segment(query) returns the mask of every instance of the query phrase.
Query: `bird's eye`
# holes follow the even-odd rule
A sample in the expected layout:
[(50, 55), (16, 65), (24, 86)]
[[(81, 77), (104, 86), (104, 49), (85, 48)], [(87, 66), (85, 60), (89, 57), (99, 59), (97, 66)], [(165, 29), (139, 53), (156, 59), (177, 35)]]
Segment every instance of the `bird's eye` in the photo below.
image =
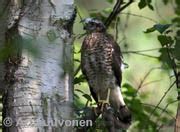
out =
[(90, 25), (94, 25), (94, 23), (92, 22), (90, 22)]

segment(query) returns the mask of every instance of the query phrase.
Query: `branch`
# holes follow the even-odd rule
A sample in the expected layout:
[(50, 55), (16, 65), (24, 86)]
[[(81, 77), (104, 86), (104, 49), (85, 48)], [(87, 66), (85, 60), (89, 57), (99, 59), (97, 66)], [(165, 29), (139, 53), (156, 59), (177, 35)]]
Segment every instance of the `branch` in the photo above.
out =
[[(99, 107), (94, 108), (90, 107), (92, 108), (86, 107), (88, 111), (87, 113), (86, 111), (84, 118), (83, 116), (81, 120), (86, 120), (84, 121), (89, 120), (91, 120), (93, 124), (92, 123), (92, 127), (94, 125), (96, 120), (99, 116), (101, 113), (100, 109), (99, 108)], [(83, 126), (85, 127), (81, 127), (77, 128), (77, 132), (87, 132), (88, 130), (91, 126)]]
[(147, 78), (151, 73), (152, 71), (156, 69), (157, 68), (151, 68), (145, 75), (143, 79), (141, 80), (139, 85), (137, 89), (137, 94), (138, 92), (142, 87), (144, 83)]
[(153, 83), (156, 83), (161, 81), (163, 79), (158, 79), (160, 80), (154, 80), (143, 84), (142, 87), (149, 85)]
[(152, 48), (154, 49), (149, 49), (141, 50), (137, 50), (127, 51), (123, 52), (125, 53), (128, 52), (126, 53), (133, 52), (147, 52), (154, 51), (162, 49), (165, 49), (163, 48)]
[[(171, 118), (175, 120), (175, 119), (167, 110), (163, 108), (158, 106), (157, 109), (161, 110), (162, 112), (166, 112), (167, 115), (171, 117)], [(151, 104), (143, 103), (141, 103), (142, 105), (150, 107), (154, 107), (155, 109), (156, 106)], [(169, 104), (170, 104), (170, 103), (169, 102)], [(168, 107), (168, 106), (167, 105), (167, 107)]]
[[(175, 59), (172, 57), (171, 56), (172, 54), (170, 50), (168, 49), (170, 48), (165, 48), (167, 49), (167, 53), (169, 58), (171, 62), (172, 67), (176, 80), (176, 85), (178, 90), (178, 75), (177, 66), (175, 62)], [(180, 91), (178, 91), (178, 99), (180, 95)], [(167, 45), (166, 45), (167, 47), (169, 46)]]
[[(180, 128), (180, 102), (179, 102), (178, 103), (178, 104), (176, 116), (176, 120), (175, 125), (174, 132), (179, 132)], [(179, 100), (178, 98), (178, 102)]]
[(123, 2), (123, 0), (117, 0), (117, 1), (113, 9), (113, 10), (106, 20), (105, 23), (106, 28), (108, 28), (108, 27), (112, 21), (113, 18), (115, 18), (115, 15), (121, 6)]
[(159, 81), (161, 80), (156, 80), (148, 82), (149, 83), (144, 83), (147, 78), (151, 73), (153, 70), (160, 69), (160, 67), (156, 67), (152, 68), (146, 73), (144, 77), (141, 81), (137, 89), (137, 94), (139, 90), (146, 85), (148, 85), (152, 83), (154, 83)]
[(106, 25), (107, 29), (112, 22), (117, 16), (118, 14), (130, 5), (133, 1), (134, 0), (129, 0), (129, 2), (123, 6), (122, 7), (123, 1), (124, 0), (117, 0), (117, 1), (113, 9), (113, 10), (106, 20), (105, 23), (105, 27)]
[(151, 113), (149, 117), (150, 119), (151, 117), (156, 110), (159, 106), (160, 104), (166, 96), (168, 92), (169, 92), (176, 82), (175, 80), (166, 91), (158, 103), (154, 109)]
[(177, 91), (178, 95), (177, 100), (178, 98), (178, 104), (176, 116), (176, 120), (174, 128), (174, 131), (176, 132), (180, 131), (180, 94), (179, 79), (179, 73), (178, 68), (176, 64), (175, 59), (172, 52), (171, 52), (169, 48), (170, 48), (169, 44), (166, 44), (166, 47), (168, 48), (166, 48), (169, 60), (170, 60), (173, 71), (176, 79), (177, 80), (173, 83), (176, 83)]
[[(162, 111), (159, 116), (159, 118), (155, 121), (158, 122), (160, 117), (161, 117), (164, 112), (168, 113), (167, 112), (166, 109), (167, 109), (169, 105), (174, 103), (178, 101), (179, 100), (175, 100), (171, 102), (166, 105), (164, 109), (162, 109)], [(162, 125), (161, 125), (157, 128), (158, 132), (160, 130)], [(173, 120), (175, 120), (177, 119), (173, 117)]]
[(118, 36), (119, 32), (118, 27), (120, 20), (121, 19), (117, 18), (115, 27), (116, 33), (115, 41), (116, 40), (117, 41), (118, 40)]
[(121, 14), (124, 15), (122, 14), (127, 15), (143, 18), (149, 20), (155, 23), (157, 23), (159, 22), (149, 17), (144, 16), (131, 13), (127, 13), (123, 12), (119, 14)]
[[(85, 116), (81, 119), (84, 120), (91, 120), (93, 122), (92, 126), (94, 125), (96, 120), (100, 115), (101, 114), (102, 114), (102, 118), (105, 122), (106, 126), (108, 130), (108, 132), (115, 132), (116, 129), (127, 129), (130, 125), (129, 123), (125, 123), (118, 119), (117, 120), (117, 116), (114, 112), (113, 109), (109, 106), (104, 106), (103, 112), (101, 111), (101, 107), (97, 106), (95, 109), (95, 107), (91, 108), (92, 107), (85, 107), (89, 110), (87, 112), (86, 110)], [(86, 126), (78, 128), (77, 127), (77, 131), (80, 132), (87, 132), (90, 128), (90, 126), (86, 127)]]
[(77, 69), (76, 69), (74, 73), (74, 77), (78, 74), (81, 69), (81, 68), (80, 64)]
[(146, 54), (137, 52), (135, 51), (124, 51), (126, 52), (121, 52), (125, 54), (131, 54), (129, 53), (134, 54), (135, 54), (147, 57), (151, 58), (158, 59), (159, 57)]
[(123, 123), (121, 120), (117, 119), (117, 118), (114, 114), (113, 110), (109, 107), (107, 107), (102, 114), (102, 118), (104, 119), (106, 126), (108, 130), (108, 132), (116, 132), (116, 129), (122, 129), (122, 130), (126, 129), (131, 125), (128, 123)]

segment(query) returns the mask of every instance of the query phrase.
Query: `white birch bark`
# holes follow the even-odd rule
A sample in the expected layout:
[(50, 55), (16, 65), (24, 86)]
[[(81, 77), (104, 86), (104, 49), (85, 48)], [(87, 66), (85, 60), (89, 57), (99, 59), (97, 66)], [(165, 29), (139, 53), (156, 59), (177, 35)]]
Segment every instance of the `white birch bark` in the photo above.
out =
[[(4, 131), (13, 132), (68, 132), (73, 131), (73, 127), (63, 126), (57, 122), (54, 125), (52, 121), (58, 121), (62, 119), (64, 120), (73, 118), (73, 107), (72, 71), (73, 67), (72, 58), (72, 40), (71, 31), (75, 13), (73, 0), (26, 0), (23, 4), (21, 0), (14, 0), (10, 9), (11, 14), (9, 21), (12, 25), (14, 20), (18, 19), (18, 32), (21, 38), (20, 47), (22, 48), (21, 61), (14, 73), (14, 83), (6, 86), (7, 90), (5, 103), (5, 116), (13, 119), (13, 124), (9, 127), (5, 127)], [(38, 52), (35, 54), (32, 52), (34, 51)]]

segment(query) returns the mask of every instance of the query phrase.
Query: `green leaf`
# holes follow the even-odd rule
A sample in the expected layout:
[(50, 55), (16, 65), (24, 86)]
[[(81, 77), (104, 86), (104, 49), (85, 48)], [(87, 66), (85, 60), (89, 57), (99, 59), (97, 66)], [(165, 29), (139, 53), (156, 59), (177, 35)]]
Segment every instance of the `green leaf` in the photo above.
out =
[(146, 7), (147, 4), (146, 4), (145, 0), (141, 0), (138, 4), (138, 6), (141, 10), (142, 9), (145, 7)]
[(85, 82), (85, 77), (81, 74), (80, 76), (75, 78), (73, 84), (74, 82), (74, 86), (76, 84), (80, 84), (81, 82)]
[(92, 99), (90, 95), (86, 94), (84, 94), (83, 97), (84, 97), (91, 102), (92, 102)]
[(156, 24), (152, 27), (147, 29), (144, 33), (148, 33), (152, 32), (157, 31), (162, 34), (164, 32), (172, 25), (170, 24)]
[(171, 25), (172, 24), (163, 24), (165, 25), (161, 24), (157, 24), (153, 26), (155, 27), (154, 28), (162, 34), (162, 33), (168, 29)]
[(146, 33), (154, 32), (156, 29), (153, 27), (146, 29), (147, 30), (143, 32)]
[(141, 9), (145, 8), (147, 6), (152, 10), (154, 10), (154, 8), (151, 4), (151, 0), (140, 0), (139, 4), (138, 2), (138, 7)]
[(163, 47), (168, 44), (172, 45), (174, 41), (173, 40), (171, 36), (161, 35), (160, 36), (159, 34), (158, 39), (162, 46)]
[(126, 83), (122, 86), (127, 88), (127, 91), (123, 92), (128, 96), (135, 96), (137, 92), (137, 91), (131, 84), (127, 83)]
[(148, 4), (148, 7), (152, 10), (154, 10), (154, 7), (150, 4)]
[(179, 7), (180, 5), (180, 0), (175, 0), (176, 3)]

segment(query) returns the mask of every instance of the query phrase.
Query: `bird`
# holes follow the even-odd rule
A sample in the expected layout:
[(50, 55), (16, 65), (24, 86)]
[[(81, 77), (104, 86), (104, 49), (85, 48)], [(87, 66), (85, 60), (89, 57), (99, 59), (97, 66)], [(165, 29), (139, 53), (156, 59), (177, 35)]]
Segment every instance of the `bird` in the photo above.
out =
[(86, 79), (88, 83), (90, 90), (92, 96), (98, 105), (101, 106), (101, 110), (103, 111), (103, 106), (108, 105), (113, 108), (119, 120), (125, 123), (131, 123), (131, 117), (132, 119), (131, 113), (127, 106), (126, 105), (121, 92), (122, 70), (121, 72), (122, 60), (122, 55), (121, 50), (119, 46), (114, 39), (112, 35), (108, 34), (106, 30), (106, 27), (103, 22), (95, 18), (86, 18), (82, 20), (84, 27), (85, 32), (86, 30), (86, 35), (83, 41), (81, 48), (81, 68), (82, 72)]

